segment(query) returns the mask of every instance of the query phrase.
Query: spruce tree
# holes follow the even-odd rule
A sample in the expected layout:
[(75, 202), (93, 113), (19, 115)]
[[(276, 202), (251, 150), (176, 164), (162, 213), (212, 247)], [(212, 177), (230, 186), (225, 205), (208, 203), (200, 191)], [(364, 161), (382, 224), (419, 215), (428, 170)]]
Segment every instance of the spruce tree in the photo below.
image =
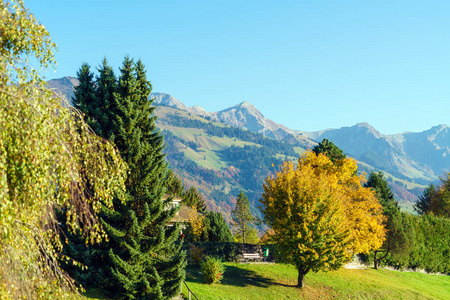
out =
[(235, 228), (236, 234), (243, 243), (247, 243), (251, 235), (254, 241), (256, 231), (251, 227), (254, 223), (255, 219), (252, 215), (249, 207), (250, 203), (247, 197), (241, 190), (236, 200), (236, 205), (234, 209), (231, 213), (232, 219), (234, 223), (232, 224)]
[[(104, 59), (102, 70), (109, 71), (100, 74), (97, 80), (97, 97), (103, 99), (103, 103), (109, 110), (100, 112), (93, 118), (98, 121), (106, 120), (98, 132), (115, 143), (122, 157), (130, 169), (126, 184), (127, 193), (114, 200), (114, 210), (102, 206), (100, 218), (109, 240), (101, 245), (93, 246), (85, 261), (91, 263), (90, 279), (104, 287), (116, 296), (128, 299), (167, 299), (176, 295), (184, 278), (185, 254), (181, 249), (181, 243), (176, 243), (179, 237), (179, 226), (167, 227), (167, 223), (175, 214), (177, 208), (166, 209), (171, 199), (163, 201), (162, 198), (166, 191), (165, 186), (167, 175), (167, 164), (162, 153), (163, 145), (163, 138), (156, 126), (151, 103), (148, 99), (152, 85), (147, 81), (144, 66), (140, 60), (136, 65), (130, 58), (126, 57), (123, 64), (117, 86), (111, 80), (114, 76)], [(102, 263), (92, 264), (92, 255)], [(85, 115), (94, 114), (91, 110)]]
[(205, 213), (206, 211), (206, 204), (204, 200), (199, 192), (195, 187), (192, 186), (182, 194), (182, 203), (188, 206), (193, 208), (195, 207), (198, 212)]
[(172, 195), (180, 197), (183, 195), (184, 187), (184, 186), (180, 178), (170, 169), (168, 169), (167, 181), (167, 185), (168, 193)]
[(99, 109), (95, 113), (97, 120), (97, 126), (95, 126), (94, 131), (99, 135), (113, 142), (114, 138), (112, 132), (111, 113), (111, 109), (114, 102), (114, 94), (117, 88), (117, 81), (116, 77), (112, 68), (108, 63), (106, 57), (102, 61), (101, 65), (97, 68), (98, 74), (96, 77), (96, 93), (95, 95), (99, 104)]
[(320, 152), (321, 153), (325, 154), (333, 163), (336, 163), (336, 161), (346, 158), (346, 156), (340, 148), (338, 147), (332, 142), (327, 139), (323, 139), (319, 144), (315, 146), (312, 150), (317, 156)]
[(228, 225), (223, 217), (223, 215), (219, 212), (208, 211), (205, 216), (204, 223), (204, 229), (201, 238), (202, 241), (228, 242), (232, 242), (233, 238), (232, 234)]
[(94, 74), (90, 71), (90, 67), (87, 63), (83, 63), (80, 69), (77, 73), (77, 77), (79, 81), (79, 85), (74, 88), (74, 95), (72, 99), (73, 106), (85, 114), (85, 120), (90, 127), (96, 132), (98, 130), (97, 126), (99, 125), (95, 118), (98, 110), (98, 100), (95, 94), (96, 94), (94, 82)]

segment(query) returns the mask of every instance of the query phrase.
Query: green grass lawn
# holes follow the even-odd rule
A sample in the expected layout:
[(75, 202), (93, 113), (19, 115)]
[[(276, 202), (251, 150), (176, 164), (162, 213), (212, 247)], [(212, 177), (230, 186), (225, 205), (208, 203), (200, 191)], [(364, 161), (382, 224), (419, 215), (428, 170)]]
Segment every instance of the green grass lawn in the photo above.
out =
[[(199, 267), (188, 266), (186, 282), (199, 299), (342, 299), (450, 299), (450, 276), (433, 275), (383, 270), (363, 270), (343, 269), (332, 272), (308, 273), (305, 278), (305, 287), (302, 291), (295, 287), (297, 283), (297, 271), (293, 266), (281, 264), (248, 264), (226, 263), (226, 270), (221, 284), (209, 285), (204, 283)], [(187, 290), (184, 286), (183, 293), (187, 299)]]

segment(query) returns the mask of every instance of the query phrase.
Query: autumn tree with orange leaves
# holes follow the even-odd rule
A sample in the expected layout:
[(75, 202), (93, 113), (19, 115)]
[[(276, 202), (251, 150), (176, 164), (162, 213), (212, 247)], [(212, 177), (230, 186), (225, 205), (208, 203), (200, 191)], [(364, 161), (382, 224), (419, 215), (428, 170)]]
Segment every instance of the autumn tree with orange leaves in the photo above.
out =
[(310, 271), (315, 272), (321, 270), (325, 271), (339, 269), (344, 263), (348, 262), (354, 253), (366, 253), (372, 249), (378, 249), (383, 243), (385, 236), (385, 230), (383, 224), (382, 208), (374, 194), (369, 188), (364, 188), (361, 184), (363, 177), (356, 175), (357, 166), (355, 160), (346, 158), (338, 160), (334, 163), (325, 155), (308, 152), (299, 158), (297, 168), (290, 162), (285, 162), (275, 176), (268, 177), (265, 182), (261, 208), (266, 222), (274, 231), (271, 238), (277, 245), (282, 258), (286, 262), (294, 265), (298, 271), (298, 287), (302, 289), (304, 276)]

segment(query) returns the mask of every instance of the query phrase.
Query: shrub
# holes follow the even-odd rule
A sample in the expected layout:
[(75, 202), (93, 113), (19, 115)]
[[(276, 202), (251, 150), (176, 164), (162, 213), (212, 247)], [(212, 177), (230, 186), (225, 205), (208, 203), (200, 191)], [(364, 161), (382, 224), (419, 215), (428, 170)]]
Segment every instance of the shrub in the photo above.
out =
[(209, 284), (218, 283), (222, 280), (224, 271), (225, 271), (225, 267), (221, 260), (219, 258), (213, 257), (208, 257), (206, 260), (201, 263), (201, 267), (202, 271), (205, 281)]
[(190, 253), (190, 257), (192, 262), (196, 265), (200, 266), (204, 256), (203, 253), (203, 251), (204, 249), (193, 244), (191, 246)]

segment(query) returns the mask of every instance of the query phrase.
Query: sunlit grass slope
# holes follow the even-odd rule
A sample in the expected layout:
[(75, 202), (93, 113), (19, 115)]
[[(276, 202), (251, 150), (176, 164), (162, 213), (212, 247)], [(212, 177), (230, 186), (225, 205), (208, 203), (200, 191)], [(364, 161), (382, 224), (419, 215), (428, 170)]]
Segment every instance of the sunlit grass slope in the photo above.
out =
[[(343, 269), (332, 272), (309, 273), (305, 279), (306, 287), (302, 290), (295, 288), (297, 281), (297, 273), (294, 267), (289, 265), (277, 264), (266, 265), (262, 264), (244, 264), (226, 263), (227, 267), (222, 284), (210, 285), (205, 284), (200, 274), (200, 269), (195, 267), (188, 267), (186, 280), (189, 286), (199, 299), (329, 299), (450, 299), (450, 276), (432, 275), (384, 270), (375, 270), (371, 269), (365, 270)], [(183, 288), (183, 293), (187, 297), (187, 289)]]

